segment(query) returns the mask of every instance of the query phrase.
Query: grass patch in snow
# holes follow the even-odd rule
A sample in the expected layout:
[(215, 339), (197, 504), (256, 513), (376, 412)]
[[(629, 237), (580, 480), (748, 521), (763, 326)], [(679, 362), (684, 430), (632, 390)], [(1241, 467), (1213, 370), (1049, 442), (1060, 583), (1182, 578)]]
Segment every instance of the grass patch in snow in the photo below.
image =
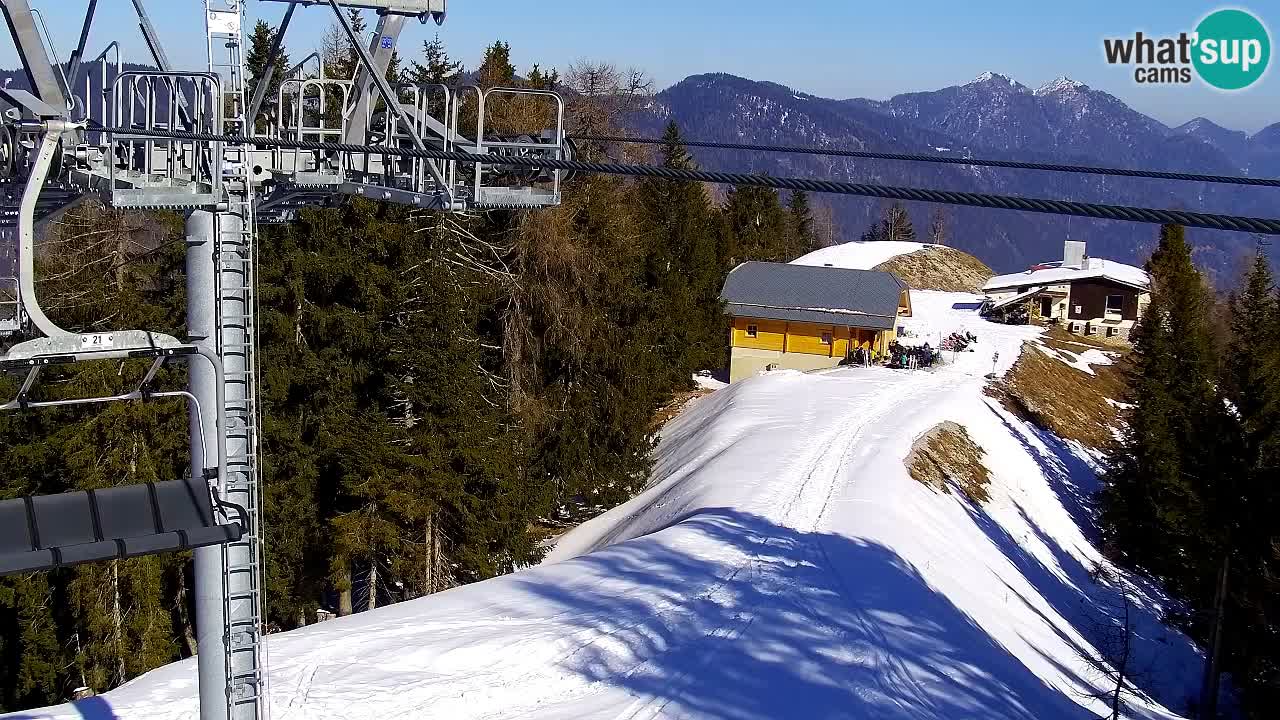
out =
[(1112, 342), (1107, 342), (1096, 337), (1072, 334), (1058, 325), (1048, 325), (1042, 339), (1043, 343), (1050, 347), (1078, 354), (1083, 350), (1091, 348), (1114, 353), (1121, 352), (1125, 347)]
[(699, 387), (693, 390), (679, 391), (675, 392), (670, 401), (657, 410), (650, 422), (650, 432), (658, 432), (669, 422), (682, 413), (694, 401), (709, 394), (715, 390), (705, 387)]
[(1010, 412), (1065, 439), (1075, 440), (1089, 446), (1100, 449), (1110, 446), (1115, 438), (1113, 429), (1121, 425), (1121, 408), (1118, 401), (1126, 396), (1127, 380), (1126, 363), (1120, 362), (1107, 365), (1093, 365), (1091, 374), (1074, 367), (1060, 354), (1064, 349), (1073, 356), (1081, 351), (1079, 345), (1068, 347), (1065, 340), (1051, 335), (1036, 343), (1026, 343), (1020, 357), (1002, 380), (988, 387), (987, 393), (999, 400)]
[(948, 420), (935, 426), (915, 440), (905, 463), (910, 474), (914, 479), (937, 490), (948, 493), (953, 484), (973, 503), (984, 503), (990, 498), (987, 489), (991, 476), (982, 461), (984, 450), (973, 441), (964, 427)]
[(983, 286), (993, 275), (992, 270), (973, 255), (945, 246), (928, 246), (921, 250), (897, 256), (876, 266), (876, 270), (892, 272), (909, 285), (912, 289), (980, 293)]

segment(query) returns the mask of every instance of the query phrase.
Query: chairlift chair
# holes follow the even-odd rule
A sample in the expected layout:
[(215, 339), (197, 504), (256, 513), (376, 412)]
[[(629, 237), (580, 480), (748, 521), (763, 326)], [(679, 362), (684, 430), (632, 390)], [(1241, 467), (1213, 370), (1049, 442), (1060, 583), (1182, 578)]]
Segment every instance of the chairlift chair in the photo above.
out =
[(246, 511), (217, 500), (204, 477), (176, 480), (4, 500), (0, 501), (0, 576), (48, 570), (90, 562), (176, 551), (236, 541), (248, 530)]

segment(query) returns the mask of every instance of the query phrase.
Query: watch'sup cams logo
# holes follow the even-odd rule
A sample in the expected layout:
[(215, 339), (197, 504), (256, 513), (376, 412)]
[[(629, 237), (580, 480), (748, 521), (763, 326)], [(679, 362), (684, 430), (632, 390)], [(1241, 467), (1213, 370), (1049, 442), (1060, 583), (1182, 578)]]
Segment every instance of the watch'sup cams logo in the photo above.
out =
[(1103, 42), (1106, 59), (1110, 65), (1135, 65), (1133, 79), (1140, 84), (1189, 84), (1196, 75), (1210, 86), (1224, 90), (1239, 90), (1251, 86), (1263, 76), (1270, 61), (1271, 43), (1267, 29), (1257, 17), (1247, 11), (1235, 9), (1222, 9), (1211, 13), (1201, 20), (1192, 33), (1183, 32), (1174, 37), (1149, 37), (1138, 31), (1133, 37), (1106, 38)]

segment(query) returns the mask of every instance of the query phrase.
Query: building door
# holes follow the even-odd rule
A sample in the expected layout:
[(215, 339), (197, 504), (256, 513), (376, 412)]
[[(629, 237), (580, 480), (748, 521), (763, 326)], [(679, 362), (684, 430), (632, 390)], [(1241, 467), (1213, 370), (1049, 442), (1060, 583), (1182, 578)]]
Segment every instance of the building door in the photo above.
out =
[(1053, 302), (1053, 298), (1046, 296), (1042, 296), (1040, 299), (1040, 316), (1047, 319), (1052, 317)]

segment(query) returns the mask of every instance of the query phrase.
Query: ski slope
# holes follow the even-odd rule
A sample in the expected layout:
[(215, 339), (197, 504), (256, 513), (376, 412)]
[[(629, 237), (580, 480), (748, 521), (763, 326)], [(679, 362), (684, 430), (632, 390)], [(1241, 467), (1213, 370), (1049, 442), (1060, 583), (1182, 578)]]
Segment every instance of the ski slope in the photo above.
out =
[(837, 268), (854, 269), (873, 269), (878, 265), (900, 255), (909, 254), (933, 246), (927, 243), (899, 241), (875, 241), (869, 242), (853, 241), (818, 249), (791, 262), (794, 264), (816, 266), (830, 265)]
[[(983, 393), (985, 373), (1007, 371), (1035, 329), (988, 324), (975, 316), (976, 295), (918, 292), (910, 325), (918, 336), (967, 329), (980, 337), (975, 349), (930, 372), (855, 367), (808, 374), (785, 370), (749, 379), (701, 398), (663, 430), (650, 486), (638, 497), (566, 534), (543, 564), (515, 574), (269, 638), (273, 720), (360, 718), (719, 719), (821, 718), (1083, 720), (1107, 710), (1097, 695), (1110, 683), (1090, 663), (1117, 592), (1090, 579), (1090, 569), (1101, 560), (1088, 528), (1086, 498), (1095, 483), (1090, 452), (1022, 424)], [(1133, 698), (1129, 718), (1175, 718), (1198, 680), (1200, 656), (1185, 638), (1157, 623), (1163, 600), (1153, 589), (1120, 576), (1134, 597), (1134, 668), (1144, 697)], [(916, 437), (946, 419), (962, 424), (982, 448), (992, 477), (990, 502), (979, 507), (911, 480), (902, 463)], [(162, 668), (89, 702), (21, 714), (25, 718), (196, 719), (195, 663), (187, 661)]]

